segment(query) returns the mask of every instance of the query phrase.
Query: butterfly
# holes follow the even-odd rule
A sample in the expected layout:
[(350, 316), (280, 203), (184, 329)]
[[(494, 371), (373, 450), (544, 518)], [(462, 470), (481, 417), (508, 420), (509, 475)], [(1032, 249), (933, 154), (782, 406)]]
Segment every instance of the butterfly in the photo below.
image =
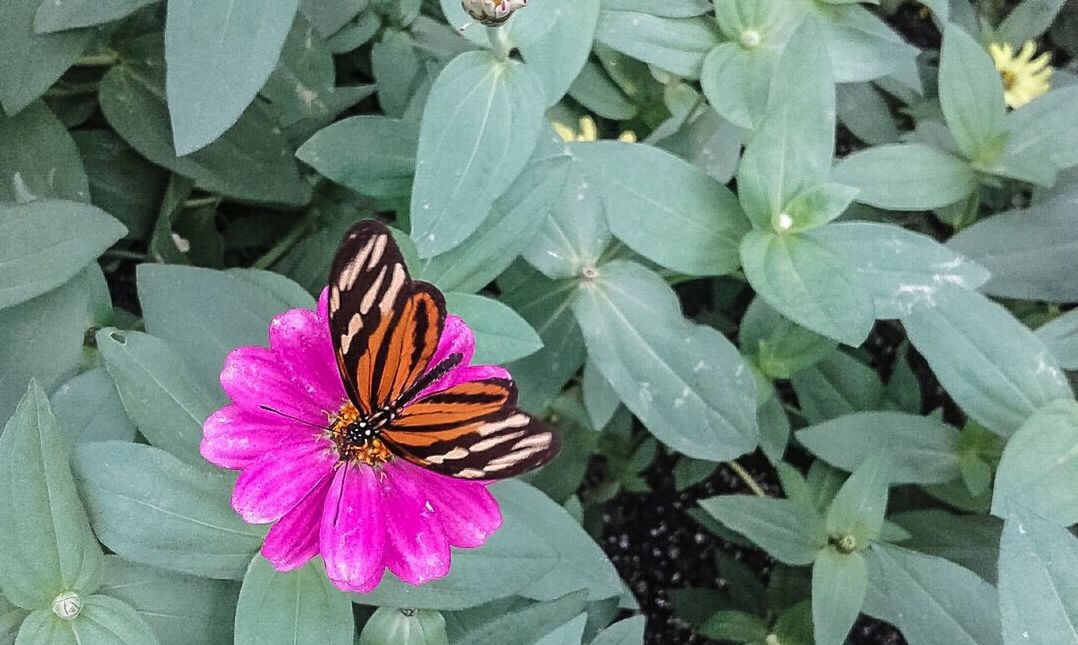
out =
[(498, 479), (516, 476), (550, 462), (559, 452), (559, 438), (541, 421), (517, 408), (517, 389), (509, 378), (488, 378), (458, 383), (440, 391), (424, 392), (459, 366), (464, 356), (455, 352), (432, 365), (448, 317), (443, 293), (429, 283), (412, 279), (389, 229), (378, 221), (362, 220), (346, 232), (332, 264), (328, 288), (329, 324), (336, 360), (345, 389), (358, 415), (340, 430), (358, 451), (377, 441), (399, 458), (446, 476), (467, 479)]

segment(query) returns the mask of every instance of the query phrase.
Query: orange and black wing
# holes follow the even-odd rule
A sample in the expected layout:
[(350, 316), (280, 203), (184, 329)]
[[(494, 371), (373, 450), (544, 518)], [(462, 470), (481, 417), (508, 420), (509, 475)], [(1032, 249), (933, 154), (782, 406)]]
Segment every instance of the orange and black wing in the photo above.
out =
[(443, 329), (446, 313), (443, 295), (431, 285), (411, 279), (400, 251), (387, 227), (375, 220), (363, 220), (346, 233), (332, 265), (329, 281), (329, 324), (339, 369), (348, 394), (361, 414), (368, 414), (397, 401), (425, 372), (436, 349)]
[(408, 405), (403, 411), (383, 432), (383, 438), (390, 449), (403, 458), (439, 474), (466, 479), (500, 479), (516, 476), (549, 462), (557, 455), (560, 445), (556, 435), (547, 426), (516, 407), (516, 389), (510, 380), (494, 378), (480, 381), (466, 382), (427, 396)]

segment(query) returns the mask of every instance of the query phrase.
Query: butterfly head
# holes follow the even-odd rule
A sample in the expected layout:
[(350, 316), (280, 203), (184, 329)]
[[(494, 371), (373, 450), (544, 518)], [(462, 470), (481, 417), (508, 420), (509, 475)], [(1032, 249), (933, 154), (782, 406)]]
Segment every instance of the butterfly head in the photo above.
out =
[(351, 402), (344, 405), (328, 431), (329, 438), (335, 443), (341, 463), (360, 462), (375, 466), (388, 462), (392, 458), (392, 454), (380, 438), (384, 427), (396, 417), (399, 412), (394, 408), (386, 408), (368, 416), (361, 415)]

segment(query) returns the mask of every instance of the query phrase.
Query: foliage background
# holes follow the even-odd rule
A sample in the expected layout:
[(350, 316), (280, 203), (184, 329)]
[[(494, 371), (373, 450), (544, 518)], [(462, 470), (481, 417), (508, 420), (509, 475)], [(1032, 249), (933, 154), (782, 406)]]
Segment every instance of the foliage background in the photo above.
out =
[[(1078, 370), (1078, 173), (1078, 87), (1067, 63), (1078, 50), (1078, 2), (855, 2), (843, 0), (535, 0), (510, 20), (501, 40), (472, 25), (454, 0), (229, 0), (0, 0), (0, 419), (9, 419), (0, 438), (0, 643), (352, 642), (609, 644), (713, 639), (749, 643), (834, 643), (889, 638), (913, 643), (1078, 643), (1078, 545), (1067, 528), (1078, 521), (1078, 413), (1071, 370)], [(287, 307), (312, 306), (341, 233), (357, 219), (376, 215), (398, 228), (413, 274), (436, 284), (477, 332), (480, 360), (507, 363), (520, 384), (522, 405), (558, 426), (566, 448), (556, 463), (526, 479), (495, 485), (507, 521), (483, 549), (456, 552), (449, 578), (417, 589), (389, 579), (369, 597), (343, 595), (328, 584), (316, 561), (295, 574), (277, 574), (256, 554), (265, 528), (244, 525), (227, 504), (235, 475), (210, 468), (197, 453), (202, 421), (224, 400), (216, 379), (224, 356), (234, 346), (263, 343), (269, 318)], [(1010, 111), (986, 45), (1031, 40), (1054, 55), (1051, 93)], [(65, 591), (79, 594), (82, 613), (66, 621), (54, 601)]]

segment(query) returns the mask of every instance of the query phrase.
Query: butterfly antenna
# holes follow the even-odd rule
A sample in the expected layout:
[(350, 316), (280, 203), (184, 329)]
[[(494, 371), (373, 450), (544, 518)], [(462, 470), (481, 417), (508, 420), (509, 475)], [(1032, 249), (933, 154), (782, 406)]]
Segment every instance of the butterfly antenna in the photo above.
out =
[(263, 405), (259, 405), (260, 409), (270, 412), (305, 425), (323, 430), (329, 430), (333, 426), (322, 426), (288, 414), (269, 406)]

